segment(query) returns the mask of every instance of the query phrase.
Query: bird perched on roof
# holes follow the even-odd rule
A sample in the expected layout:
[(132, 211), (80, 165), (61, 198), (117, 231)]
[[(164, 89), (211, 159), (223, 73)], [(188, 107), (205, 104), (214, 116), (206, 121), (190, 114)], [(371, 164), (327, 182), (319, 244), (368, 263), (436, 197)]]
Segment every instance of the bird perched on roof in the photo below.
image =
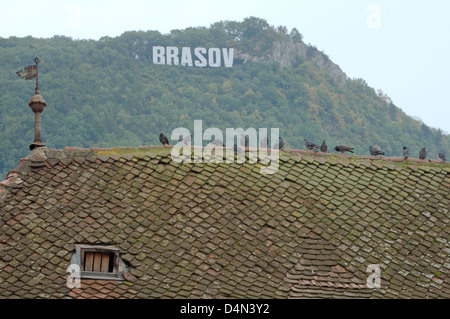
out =
[(268, 138), (266, 135), (266, 137), (262, 139), (260, 144), (261, 148), (267, 148), (268, 144)]
[(340, 154), (344, 154), (344, 152), (346, 152), (355, 153), (353, 152), (354, 148), (352, 147), (350, 147), (342, 145), (339, 145), (335, 147), (335, 151), (340, 152), (342, 153)]
[(309, 150), (315, 150), (319, 149), (319, 146), (311, 142), (307, 139), (305, 138), (304, 140), (306, 148)]
[(327, 151), (327, 146), (325, 142), (325, 140), (323, 140), (323, 142), (321, 146), (320, 147), (320, 151), (324, 153), (328, 152)]
[(405, 145), (403, 148), (403, 156), (406, 161), (409, 157), (410, 153), (409, 154), (409, 150)]
[(382, 151), (378, 149), (373, 147), (374, 146), (370, 146), (369, 149), (371, 155), (374, 156), (385, 155), (385, 152)]
[(427, 152), (425, 147), (423, 148), (419, 151), (419, 159), (425, 160), (427, 155)]
[(238, 145), (234, 144), (234, 153), (237, 154), (243, 154), (245, 153), (242, 148), (241, 149)]
[(189, 145), (191, 141), (192, 137), (192, 135), (186, 135), (183, 139), (180, 135), (179, 141), (182, 141), (185, 145)]
[(165, 146), (166, 146), (170, 145), (167, 137), (166, 137), (162, 132), (159, 137), (160, 142)]
[(275, 144), (273, 147), (273, 149), (279, 149), (279, 150), (283, 149), (284, 145), (285, 145), (284, 141), (280, 136), (279, 139)]
[(249, 137), (246, 135), (242, 134), (241, 137), (240, 142), (241, 146), (245, 147), (249, 147)]
[(221, 146), (225, 146), (224, 142), (220, 139), (216, 138), (212, 138), (210, 143), (214, 144), (212, 145)]
[(438, 155), (439, 155), (439, 157), (442, 161), (446, 161), (446, 152), (442, 150), (443, 151), (440, 151)]

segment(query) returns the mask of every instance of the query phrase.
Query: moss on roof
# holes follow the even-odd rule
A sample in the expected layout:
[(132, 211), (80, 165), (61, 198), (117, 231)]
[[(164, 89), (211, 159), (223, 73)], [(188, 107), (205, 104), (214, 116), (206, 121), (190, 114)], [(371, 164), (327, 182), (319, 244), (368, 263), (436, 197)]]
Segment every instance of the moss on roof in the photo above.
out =
[[(446, 163), (326, 154), (297, 151), (280, 152), (280, 169), (273, 175), (260, 175), (261, 163), (178, 164), (171, 160), (171, 148), (157, 147), (92, 149), (67, 148), (63, 150), (35, 149), (12, 170), (0, 185), (0, 297), (5, 298), (162, 298), (310, 298), (411, 298), (450, 298), (449, 253), (450, 164)], [(69, 289), (66, 285), (67, 270), (76, 243), (116, 245), (129, 270), (124, 281), (82, 280), (82, 288)], [(367, 266), (377, 264), (381, 270), (381, 289), (367, 288)]]

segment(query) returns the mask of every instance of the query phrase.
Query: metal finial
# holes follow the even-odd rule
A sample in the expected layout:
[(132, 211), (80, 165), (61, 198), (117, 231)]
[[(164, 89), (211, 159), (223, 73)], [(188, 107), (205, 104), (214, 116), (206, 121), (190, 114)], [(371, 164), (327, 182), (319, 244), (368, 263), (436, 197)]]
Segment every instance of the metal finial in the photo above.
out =
[(38, 57), (37, 56), (34, 60), (36, 67), (36, 84), (35, 93), (38, 94), (39, 92), (38, 75), (38, 64), (40, 61)]

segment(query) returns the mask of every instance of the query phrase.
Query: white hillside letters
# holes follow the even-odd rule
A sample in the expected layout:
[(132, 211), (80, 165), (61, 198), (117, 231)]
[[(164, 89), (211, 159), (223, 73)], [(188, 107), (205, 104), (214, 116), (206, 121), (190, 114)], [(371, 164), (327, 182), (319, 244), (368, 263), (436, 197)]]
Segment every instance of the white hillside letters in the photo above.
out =
[(211, 48), (207, 49), (202, 47), (197, 47), (192, 50), (190, 47), (182, 47), (181, 51), (178, 47), (170, 46), (165, 47), (161, 46), (153, 46), (153, 51), (152, 60), (154, 64), (180, 65), (185, 66), (207, 67), (207, 66), (216, 68), (221, 66), (228, 67), (233, 67), (234, 52), (234, 48)]

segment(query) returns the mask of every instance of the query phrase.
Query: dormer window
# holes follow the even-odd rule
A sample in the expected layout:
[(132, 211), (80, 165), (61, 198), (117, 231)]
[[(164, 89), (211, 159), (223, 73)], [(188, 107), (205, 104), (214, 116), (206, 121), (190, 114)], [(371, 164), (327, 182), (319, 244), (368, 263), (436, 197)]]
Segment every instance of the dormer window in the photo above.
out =
[(123, 280), (123, 272), (125, 269), (125, 264), (120, 258), (118, 249), (112, 246), (89, 245), (81, 244), (75, 244), (75, 254), (73, 255), (71, 263), (79, 265), (81, 273), (81, 278), (99, 279), (108, 280)]

